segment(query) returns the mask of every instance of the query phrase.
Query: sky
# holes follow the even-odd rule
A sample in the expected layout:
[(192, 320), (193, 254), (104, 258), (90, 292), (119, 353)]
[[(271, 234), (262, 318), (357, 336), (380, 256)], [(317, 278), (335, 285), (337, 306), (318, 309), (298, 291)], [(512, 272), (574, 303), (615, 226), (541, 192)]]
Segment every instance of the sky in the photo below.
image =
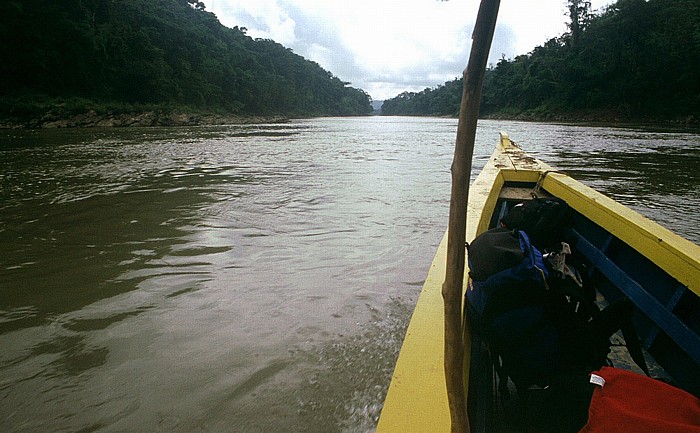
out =
[[(432, 88), (459, 77), (466, 66), (471, 45), (471, 34), (479, 5), (479, 0), (203, 0), (207, 11), (213, 12), (223, 25), (245, 27), (249, 37), (272, 39), (308, 59), (313, 61), (353, 87), (364, 89), (375, 100), (389, 99), (405, 91), (420, 91), (428, 87)], [(518, 55), (529, 53), (537, 46), (567, 31), (566, 0), (501, 0), (498, 22), (488, 62), (494, 64), (503, 57), (511, 59)], [(613, 0), (590, 0), (594, 11), (614, 2)]]

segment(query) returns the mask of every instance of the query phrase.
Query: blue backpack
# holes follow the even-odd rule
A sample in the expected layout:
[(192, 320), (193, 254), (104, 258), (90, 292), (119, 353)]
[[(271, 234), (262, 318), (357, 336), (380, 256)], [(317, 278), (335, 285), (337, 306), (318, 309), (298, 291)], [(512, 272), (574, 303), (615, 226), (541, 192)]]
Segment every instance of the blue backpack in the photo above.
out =
[(481, 234), (468, 246), (469, 278), (465, 305), (467, 317), (472, 328), (486, 343), (490, 351), (494, 367), (500, 379), (501, 391), (507, 396), (507, 379), (511, 378), (519, 392), (524, 392), (534, 384), (544, 388), (562, 375), (574, 373), (586, 374), (603, 366), (610, 348), (610, 337), (618, 328), (622, 330), (633, 358), (644, 371), (648, 373), (637, 337), (631, 323), (632, 305), (626, 301), (615, 302), (601, 311), (595, 303), (595, 288), (585, 282), (574, 266), (568, 266), (569, 276), (561, 274), (530, 241), (526, 231), (495, 228)]
[(531, 244), (525, 231), (496, 228), (479, 235), (469, 246), (468, 253), (470, 276), (466, 294), (468, 317), (472, 326), (488, 344), (496, 365), (499, 376), (508, 375), (517, 386), (545, 385), (552, 374), (552, 369), (562, 364), (561, 336), (553, 319), (548, 280), (549, 274), (541, 252)]

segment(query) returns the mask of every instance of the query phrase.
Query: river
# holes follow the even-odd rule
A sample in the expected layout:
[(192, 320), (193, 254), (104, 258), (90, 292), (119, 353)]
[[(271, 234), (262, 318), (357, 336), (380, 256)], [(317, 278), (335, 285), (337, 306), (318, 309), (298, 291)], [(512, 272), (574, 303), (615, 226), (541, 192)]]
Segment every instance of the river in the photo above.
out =
[[(404, 331), (436, 247), (447, 225), (451, 164), (456, 126), (455, 119), (373, 117), (308, 119), (279, 124), (184, 128), (29, 130), (0, 130), (0, 432), (277, 432), (362, 433), (374, 430)], [(634, 128), (596, 127), (482, 120), (477, 135), (474, 176), (490, 154), (501, 130), (530, 152), (699, 244), (700, 133), (664, 132)]]

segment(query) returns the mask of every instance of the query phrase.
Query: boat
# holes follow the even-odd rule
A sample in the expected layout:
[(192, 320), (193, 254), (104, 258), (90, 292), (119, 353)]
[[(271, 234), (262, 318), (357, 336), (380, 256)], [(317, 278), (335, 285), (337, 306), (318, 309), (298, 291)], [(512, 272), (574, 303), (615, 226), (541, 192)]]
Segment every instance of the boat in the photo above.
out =
[[(597, 271), (596, 288), (605, 299), (629, 298), (635, 305), (633, 320), (644, 349), (677, 386), (696, 396), (700, 393), (700, 247), (628, 208), (525, 153), (504, 132), (491, 157), (470, 188), (467, 213), (466, 240), (471, 241), (479, 234), (495, 226), (507, 210), (516, 203), (534, 197), (558, 197), (566, 201), (576, 212), (573, 232), (577, 239), (576, 247)], [(451, 427), (444, 367), (444, 311), (441, 291), (446, 269), (447, 233), (445, 233), (433, 260), (406, 332), (377, 427), (377, 433), (448, 432)], [(464, 370), (471, 431), (486, 431), (493, 407), (488, 400), (492, 398), (492, 368), (481, 360), (479, 345), (473, 344), (469, 326), (464, 325), (465, 363)]]

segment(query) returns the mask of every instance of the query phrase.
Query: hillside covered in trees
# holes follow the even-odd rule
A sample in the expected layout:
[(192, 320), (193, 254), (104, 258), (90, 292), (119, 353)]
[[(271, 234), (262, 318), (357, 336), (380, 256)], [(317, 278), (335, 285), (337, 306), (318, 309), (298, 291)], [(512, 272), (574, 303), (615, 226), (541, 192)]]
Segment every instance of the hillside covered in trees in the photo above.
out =
[[(483, 116), (530, 119), (667, 120), (700, 121), (700, 3), (696, 0), (619, 0), (597, 15), (591, 13), (589, 1), (567, 0), (570, 20), (569, 32), (538, 47), (528, 54), (501, 60), (487, 71), (483, 90), (481, 112)], [(458, 113), (463, 80), (459, 79), (416, 93), (406, 92), (384, 102), (382, 113), (386, 115), (438, 115), (451, 116)]]
[(363, 115), (371, 113), (370, 97), (364, 91), (350, 87), (314, 62), (307, 60), (272, 40), (251, 39), (244, 28), (226, 28), (198, 0), (6, 0), (0, 20), (0, 63), (3, 73), (0, 82), (0, 117), (24, 118), (39, 115), (43, 109), (77, 111), (89, 108), (136, 110), (140, 107), (181, 110), (190, 109), (250, 115), (312, 116), (321, 115)]

